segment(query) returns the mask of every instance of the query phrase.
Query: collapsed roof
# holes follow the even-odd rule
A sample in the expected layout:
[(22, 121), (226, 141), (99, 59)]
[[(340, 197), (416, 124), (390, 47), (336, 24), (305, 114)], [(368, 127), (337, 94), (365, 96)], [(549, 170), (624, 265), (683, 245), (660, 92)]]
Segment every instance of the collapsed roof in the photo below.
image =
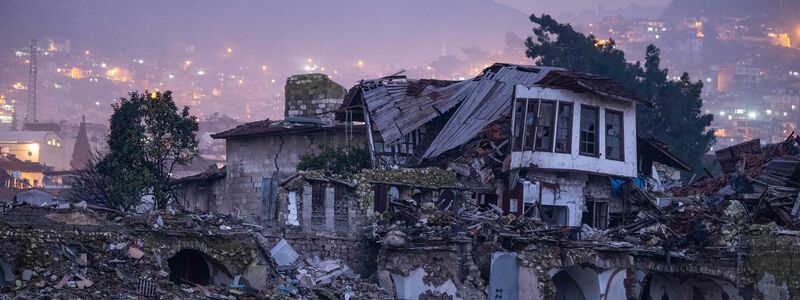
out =
[[(486, 69), (479, 75), (471, 79), (460, 81), (451, 81), (420, 79), (409, 79), (405, 76), (392, 76), (361, 82), (346, 95), (342, 108), (338, 115), (339, 119), (363, 120), (361, 112), (355, 109), (365, 104), (372, 122), (386, 145), (397, 144), (405, 136), (433, 119), (454, 109), (453, 114), (420, 159), (424, 159), (434, 157), (469, 141), (485, 126), (509, 113), (515, 86), (555, 88), (568, 90), (579, 93), (590, 93), (626, 102), (650, 104), (629, 92), (620, 84), (612, 80), (591, 74), (568, 71), (560, 68), (496, 63)], [(351, 115), (343, 116), (348, 110)]]

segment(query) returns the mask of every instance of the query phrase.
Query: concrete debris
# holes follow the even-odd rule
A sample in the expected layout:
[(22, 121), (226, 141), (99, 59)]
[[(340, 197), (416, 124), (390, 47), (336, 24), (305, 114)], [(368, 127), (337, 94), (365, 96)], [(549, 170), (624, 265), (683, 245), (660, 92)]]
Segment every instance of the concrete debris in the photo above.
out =
[(139, 249), (134, 247), (130, 247), (129, 249), (128, 247), (128, 256), (134, 259), (139, 259), (143, 257), (144, 256), (144, 252), (143, 251)]
[(35, 273), (31, 270), (27, 269), (23, 271), (22, 276), (22, 280), (26, 281), (30, 281), (34, 274)]
[[(272, 249), (270, 253), (278, 268), (281, 277), (284, 282), (276, 287), (277, 292), (286, 296), (302, 295), (303, 298), (310, 297), (321, 299), (337, 299), (348, 298), (355, 294), (364, 299), (385, 299), (389, 296), (376, 285), (363, 282), (359, 275), (354, 273), (350, 267), (339, 259), (323, 259), (316, 256), (300, 259), (300, 255), (295, 252), (285, 239), (281, 239)], [(352, 286), (358, 286), (357, 292)]]
[(275, 245), (270, 251), (271, 256), (279, 267), (284, 268), (288, 268), (299, 258), (299, 254), (291, 247), (285, 239), (283, 239)]

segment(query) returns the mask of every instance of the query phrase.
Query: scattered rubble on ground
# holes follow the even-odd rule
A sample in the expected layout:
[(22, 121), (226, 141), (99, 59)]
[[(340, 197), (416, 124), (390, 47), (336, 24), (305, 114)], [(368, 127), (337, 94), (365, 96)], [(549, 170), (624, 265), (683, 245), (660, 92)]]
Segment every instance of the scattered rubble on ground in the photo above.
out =
[[(344, 262), (331, 258), (310, 257), (296, 253), (284, 239), (277, 245), (262, 245), (263, 240), (253, 237), (260, 234), (260, 226), (246, 223), (233, 216), (213, 214), (193, 214), (167, 210), (144, 214), (130, 214), (80, 205), (53, 207), (31, 207), (26, 205), (4, 206), (4, 212), (0, 213), (0, 243), (4, 252), (0, 255), (0, 262), (19, 270), (13, 280), (0, 287), (0, 299), (27, 299), (54, 298), (77, 299), (137, 299), (155, 297), (162, 299), (263, 299), (271, 297), (314, 299), (366, 299), (385, 298), (385, 293), (373, 283), (366, 281), (353, 272)], [(183, 251), (196, 251), (205, 266), (180, 265), (175, 260)], [(270, 254), (265, 246), (291, 250), (290, 263)], [(207, 266), (206, 276), (197, 275)], [(188, 259), (189, 264), (199, 262)]]

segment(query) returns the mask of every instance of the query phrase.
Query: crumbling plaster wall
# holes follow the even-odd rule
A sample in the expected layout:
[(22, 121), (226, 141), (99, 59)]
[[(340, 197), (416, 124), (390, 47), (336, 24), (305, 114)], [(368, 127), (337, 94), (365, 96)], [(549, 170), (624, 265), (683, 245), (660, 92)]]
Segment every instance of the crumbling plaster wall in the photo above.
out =
[[(589, 299), (639, 299), (649, 274), (658, 274), (659, 278), (671, 278), (678, 275), (695, 280), (698, 287), (714, 288), (713, 292), (706, 293), (708, 299), (720, 299), (723, 290), (730, 299), (741, 299), (746, 298), (737, 293), (735, 282), (739, 279), (742, 286), (742, 295), (747, 295), (748, 282), (745, 278), (737, 278), (735, 261), (684, 261), (674, 258), (669, 264), (661, 257), (635, 256), (626, 251), (600, 251), (582, 248), (570, 248), (542, 243), (529, 245), (523, 250), (518, 252), (520, 281), (519, 286), (534, 285), (538, 286), (538, 291), (531, 294), (541, 298), (526, 297), (520, 292), (520, 299), (550, 299), (555, 295), (556, 289), (552, 279), (558, 272), (567, 272), (579, 285), (584, 295)], [(692, 296), (692, 287), (683, 280), (676, 286), (676, 290), (689, 291)], [(686, 298), (673, 298), (669, 299), (688, 299)]]
[[(380, 250), (378, 257), (378, 279), (380, 286), (399, 299), (486, 299), (486, 289), (488, 284), (481, 275), (479, 268), (475, 263), (474, 253), (487, 256), (483, 261), (490, 262), (491, 251), (473, 251), (472, 244), (451, 243), (446, 245), (413, 247), (393, 248), (385, 247)], [(424, 251), (424, 255), (419, 254)]]
[(326, 133), (302, 135), (269, 136), (227, 140), (227, 174), (226, 181), (227, 187), (224, 199), (216, 212), (238, 214), (258, 222), (266, 220), (262, 197), (263, 189), (263, 178), (282, 178), (297, 171), (296, 167), (300, 160), (300, 155), (308, 153), (316, 153), (323, 147), (336, 147), (348, 144), (345, 134), (341, 133)]
[[(527, 180), (534, 182), (545, 182), (559, 185), (554, 191), (551, 189), (545, 189), (542, 193), (542, 205), (551, 205), (564, 206), (568, 208), (568, 217), (567, 226), (580, 226), (583, 213), (586, 208), (585, 203), (584, 189), (586, 186), (589, 176), (584, 174), (572, 173), (534, 172), (528, 175)], [(548, 194), (552, 192), (554, 196)]]

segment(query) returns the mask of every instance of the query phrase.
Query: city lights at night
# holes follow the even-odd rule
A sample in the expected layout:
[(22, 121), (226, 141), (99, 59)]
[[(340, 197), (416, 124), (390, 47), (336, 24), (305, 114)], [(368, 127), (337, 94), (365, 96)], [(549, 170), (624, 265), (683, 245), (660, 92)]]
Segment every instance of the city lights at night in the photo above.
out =
[(572, 0), (429, 0), (373, 1), (365, 0), (111, 1), (2, 0), (0, 10), (0, 299), (605, 299), (800, 299), (800, 130), (800, 0)]

